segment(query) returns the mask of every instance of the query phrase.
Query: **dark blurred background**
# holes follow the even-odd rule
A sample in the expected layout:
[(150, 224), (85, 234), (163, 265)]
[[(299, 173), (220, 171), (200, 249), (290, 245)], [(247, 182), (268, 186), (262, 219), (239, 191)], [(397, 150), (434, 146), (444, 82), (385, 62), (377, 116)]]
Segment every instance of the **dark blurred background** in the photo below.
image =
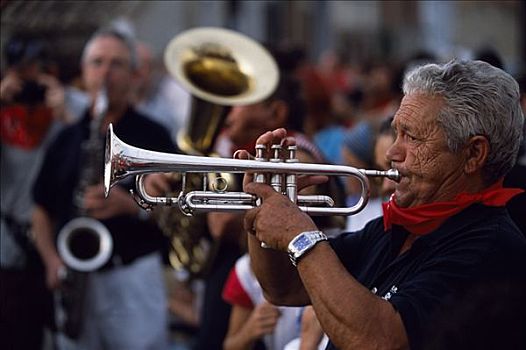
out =
[[(511, 1), (278, 1), (270, 0), (248, 1), (231, 0), (223, 1), (61, 1), (54, 0), (40, 1), (1, 0), (1, 46), (14, 33), (24, 32), (43, 36), (51, 41), (54, 58), (59, 65), (61, 78), (66, 82), (77, 74), (80, 49), (89, 35), (98, 27), (117, 22), (131, 30), (138, 38), (150, 44), (159, 58), (169, 40), (183, 30), (197, 26), (218, 26), (238, 30), (266, 44), (300, 46), (306, 51), (308, 60), (317, 62), (328, 52), (333, 52), (348, 63), (360, 64), (365, 61), (404, 60), (424, 50), (444, 59), (451, 57), (471, 57), (475, 51), (490, 47), (500, 54), (508, 71), (513, 74), (522, 71), (526, 57), (526, 1)], [(2, 68), (6, 65), (2, 58)]]

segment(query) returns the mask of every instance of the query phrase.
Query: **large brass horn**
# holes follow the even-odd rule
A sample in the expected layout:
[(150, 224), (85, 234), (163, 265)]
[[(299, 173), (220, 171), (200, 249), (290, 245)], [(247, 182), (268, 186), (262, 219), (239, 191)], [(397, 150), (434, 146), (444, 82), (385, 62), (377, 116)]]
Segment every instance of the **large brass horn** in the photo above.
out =
[[(226, 159), (165, 153), (146, 150), (131, 146), (121, 141), (113, 132), (111, 123), (108, 129), (106, 142), (104, 183), (106, 195), (117, 182), (129, 176), (138, 175), (138, 194), (146, 205), (152, 206), (157, 205), (178, 206), (185, 214), (192, 215), (193, 213), (219, 211), (229, 212), (247, 210), (255, 207), (258, 200), (253, 195), (242, 192), (228, 192), (223, 188), (208, 191), (205, 176), (202, 190), (187, 192), (183, 188), (177, 197), (153, 197), (147, 194), (142, 183), (142, 175), (161, 172), (198, 173), (204, 174), (220, 172), (229, 173), (257, 173), (256, 181), (271, 183), (274, 189), (287, 195), (292, 200), (300, 204), (300, 209), (312, 215), (352, 215), (363, 209), (367, 203), (369, 196), (369, 185), (367, 176), (384, 177), (397, 181), (400, 175), (397, 170), (392, 169), (385, 171), (358, 169), (350, 166), (304, 163), (299, 163), (294, 157), (294, 148), (289, 148), (290, 160), (280, 163), (278, 156), (268, 159), (261, 154), (256, 155), (256, 160)], [(358, 179), (362, 189), (360, 199), (353, 207), (333, 208), (331, 198), (323, 195), (305, 196), (296, 195), (296, 175), (352, 176)]]
[(279, 77), (278, 68), (273, 58), (263, 46), (243, 34), (222, 28), (203, 27), (188, 30), (180, 34), (170, 41), (165, 51), (164, 59), (167, 69), (192, 96), (190, 116), (186, 125), (177, 135), (177, 144), (184, 153), (189, 154), (207, 155), (211, 152), (229, 106), (252, 104), (264, 100), (275, 90)]

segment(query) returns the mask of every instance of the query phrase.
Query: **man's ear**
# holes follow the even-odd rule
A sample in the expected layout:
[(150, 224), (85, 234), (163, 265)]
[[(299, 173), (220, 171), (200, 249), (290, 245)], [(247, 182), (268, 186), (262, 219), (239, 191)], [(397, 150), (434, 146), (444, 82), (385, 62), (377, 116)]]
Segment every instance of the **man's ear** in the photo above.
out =
[(286, 127), (289, 110), (287, 104), (283, 101), (279, 100), (275, 100), (270, 103), (269, 108), (271, 115), (272, 124), (274, 128), (282, 127)]
[(472, 174), (476, 172), (482, 168), (486, 162), (489, 152), (489, 142), (487, 137), (481, 135), (477, 135), (470, 138), (467, 145), (465, 149), (466, 155), (466, 162), (464, 168), (464, 172), (467, 174)]

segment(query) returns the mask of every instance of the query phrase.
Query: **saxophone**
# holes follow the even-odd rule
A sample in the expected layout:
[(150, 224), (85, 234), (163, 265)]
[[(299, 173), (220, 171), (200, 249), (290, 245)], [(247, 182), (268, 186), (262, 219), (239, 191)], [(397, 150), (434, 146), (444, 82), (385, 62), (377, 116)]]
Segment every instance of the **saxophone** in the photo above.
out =
[(87, 280), (87, 273), (99, 269), (108, 261), (111, 255), (113, 243), (109, 230), (99, 221), (88, 216), (82, 204), (83, 196), (86, 187), (100, 182), (100, 176), (102, 172), (104, 148), (104, 141), (100, 134), (100, 127), (106, 113), (108, 104), (107, 98), (104, 88), (99, 93), (95, 102), (94, 115), (90, 122), (89, 137), (81, 145), (82, 168), (77, 186), (74, 192), (74, 204), (76, 208), (76, 217), (67, 223), (59, 232), (57, 238), (57, 249), (66, 266), (65, 271), (61, 271), (61, 287), (56, 295), (59, 307), (56, 313), (56, 320), (58, 328), (70, 338), (77, 339), (82, 328)]

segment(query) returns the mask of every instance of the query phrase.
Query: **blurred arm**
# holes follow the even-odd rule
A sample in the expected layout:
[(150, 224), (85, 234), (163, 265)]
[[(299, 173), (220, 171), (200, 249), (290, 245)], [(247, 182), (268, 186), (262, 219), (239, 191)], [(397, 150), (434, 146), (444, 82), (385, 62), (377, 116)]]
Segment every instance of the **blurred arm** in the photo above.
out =
[(46, 282), (48, 287), (52, 289), (56, 288), (60, 285), (59, 270), (65, 266), (58, 254), (55, 244), (53, 225), (51, 220), (43, 207), (37, 205), (34, 209), (32, 216), (32, 233), (36, 247), (44, 262), (46, 270)]

